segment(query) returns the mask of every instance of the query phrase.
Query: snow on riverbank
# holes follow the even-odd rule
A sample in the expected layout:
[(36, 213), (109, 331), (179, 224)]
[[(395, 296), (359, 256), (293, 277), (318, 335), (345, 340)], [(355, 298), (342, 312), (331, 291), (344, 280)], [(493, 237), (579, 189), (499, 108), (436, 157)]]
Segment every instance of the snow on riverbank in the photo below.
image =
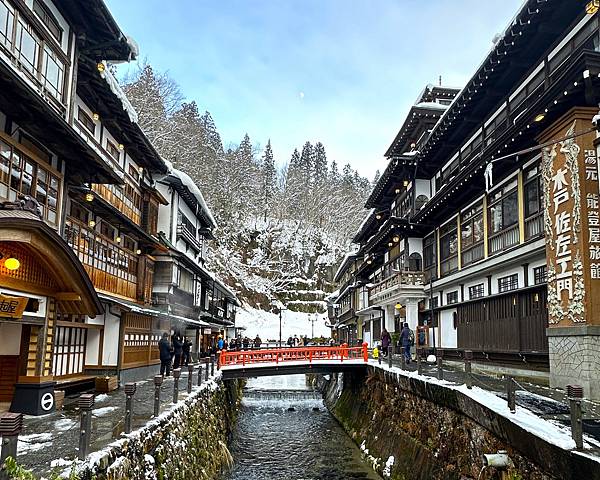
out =
[[(279, 336), (279, 315), (250, 307), (246, 304), (236, 313), (236, 327), (246, 327), (245, 335), (253, 339), (258, 334), (265, 343), (268, 340), (278, 340)], [(294, 335), (311, 337), (311, 323), (309, 319), (315, 319), (315, 314), (296, 312), (285, 310), (282, 313), (282, 339), (284, 343), (289, 336), (294, 336)], [(318, 337), (322, 336), (326, 338), (330, 337), (331, 333), (330, 329), (325, 325), (326, 314), (318, 314), (317, 320), (314, 324), (314, 336)]]

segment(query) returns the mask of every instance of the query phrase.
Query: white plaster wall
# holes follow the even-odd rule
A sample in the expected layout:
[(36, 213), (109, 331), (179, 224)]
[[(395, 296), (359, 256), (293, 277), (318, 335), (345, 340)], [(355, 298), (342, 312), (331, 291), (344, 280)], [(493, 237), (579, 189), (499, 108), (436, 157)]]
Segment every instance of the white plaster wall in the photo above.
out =
[(416, 253), (420, 254), (422, 258), (423, 256), (423, 246), (422, 239), (418, 238), (408, 238), (409, 252), (409, 254)]
[(106, 311), (105, 320), (104, 337), (102, 359), (103, 365), (112, 366), (116, 366), (118, 362), (119, 340), (119, 332), (120, 318), (109, 312), (108, 308), (105, 304)]
[(416, 179), (415, 181), (414, 179), (415, 191), (415, 198), (420, 195), (425, 195), (429, 199), (431, 199), (431, 182), (428, 180), (420, 179)]
[(85, 366), (92, 365), (98, 365), (99, 361), (99, 356), (101, 329), (90, 328), (87, 332), (86, 356), (85, 361)]
[(19, 355), (20, 353), (21, 336), (22, 326), (16, 323), (0, 323), (0, 355)]
[(440, 327), (439, 327), (441, 336), (440, 340), (440, 346), (444, 348), (457, 348), (457, 331), (454, 327), (453, 322), (453, 316), (457, 311), (457, 309), (448, 309), (440, 311)]
[(469, 287), (475, 286), (483, 283), (484, 292), (484, 296), (490, 295), (489, 294), (489, 293), (487, 277), (483, 276), (478, 278), (477, 278), (465, 283), (464, 286), (464, 296), (465, 296), (464, 300), (470, 300), (469, 291)]
[(542, 266), (546, 266), (547, 264), (546, 259), (547, 258), (543, 257), (539, 259), (531, 262), (529, 265), (528, 269), (529, 285), (525, 285), (528, 286), (533, 286), (535, 281), (534, 274), (534, 269), (539, 267)]
[(168, 205), (159, 205), (158, 224), (158, 232), (162, 231), (169, 240), (174, 241), (171, 237), (171, 233), (173, 222), (171, 215), (171, 202), (174, 200), (177, 204), (177, 193), (170, 189), (168, 185), (156, 182), (156, 189), (166, 198), (169, 203)]

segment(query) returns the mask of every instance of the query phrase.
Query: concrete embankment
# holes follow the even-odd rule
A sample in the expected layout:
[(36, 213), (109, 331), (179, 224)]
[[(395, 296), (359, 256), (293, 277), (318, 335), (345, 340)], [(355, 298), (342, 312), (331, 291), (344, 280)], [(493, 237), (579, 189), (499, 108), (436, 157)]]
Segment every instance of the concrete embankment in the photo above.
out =
[[(511, 414), (504, 400), (490, 393), (476, 388), (472, 389), (402, 371), (370, 365), (365, 373), (356, 372), (317, 377), (317, 383), (324, 393), (328, 408), (358, 445), (377, 471), (386, 478), (402, 480), (469, 479), (551, 480), (600, 479), (600, 461), (588, 452), (577, 452), (567, 429), (537, 417), (519, 406), (515, 414)], [(490, 467), (483, 469), (483, 454), (496, 453), (506, 449), (511, 465), (503, 474), (498, 470)]]
[(192, 392), (185, 400), (181, 401), (142, 428), (127, 435), (103, 449), (90, 455), (87, 460), (74, 466), (71, 470), (69, 478), (107, 480), (127, 479), (131, 480), (166, 479), (188, 478), (198, 480), (213, 480), (232, 460), (226, 445), (234, 425), (243, 385), (241, 381), (228, 381), (224, 383), (218, 375)]

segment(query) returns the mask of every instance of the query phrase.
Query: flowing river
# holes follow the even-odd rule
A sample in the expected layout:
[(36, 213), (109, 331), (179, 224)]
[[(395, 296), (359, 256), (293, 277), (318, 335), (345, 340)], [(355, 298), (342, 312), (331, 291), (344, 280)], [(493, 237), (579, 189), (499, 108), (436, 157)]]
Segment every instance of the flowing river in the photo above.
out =
[(319, 480), (380, 479), (362, 459), (358, 448), (326, 409), (320, 394), (306, 386), (305, 375), (292, 375), (288, 376), (266, 377), (249, 380), (245, 389), (239, 418), (230, 449), (234, 459), (234, 466), (223, 478), (227, 480)]

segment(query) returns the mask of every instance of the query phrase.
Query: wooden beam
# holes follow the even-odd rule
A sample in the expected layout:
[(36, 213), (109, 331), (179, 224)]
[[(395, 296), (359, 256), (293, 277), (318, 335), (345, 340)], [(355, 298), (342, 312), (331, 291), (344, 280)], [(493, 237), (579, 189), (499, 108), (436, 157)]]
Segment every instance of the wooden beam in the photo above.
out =
[(54, 295), (57, 301), (81, 301), (81, 295), (75, 292), (59, 292)]

